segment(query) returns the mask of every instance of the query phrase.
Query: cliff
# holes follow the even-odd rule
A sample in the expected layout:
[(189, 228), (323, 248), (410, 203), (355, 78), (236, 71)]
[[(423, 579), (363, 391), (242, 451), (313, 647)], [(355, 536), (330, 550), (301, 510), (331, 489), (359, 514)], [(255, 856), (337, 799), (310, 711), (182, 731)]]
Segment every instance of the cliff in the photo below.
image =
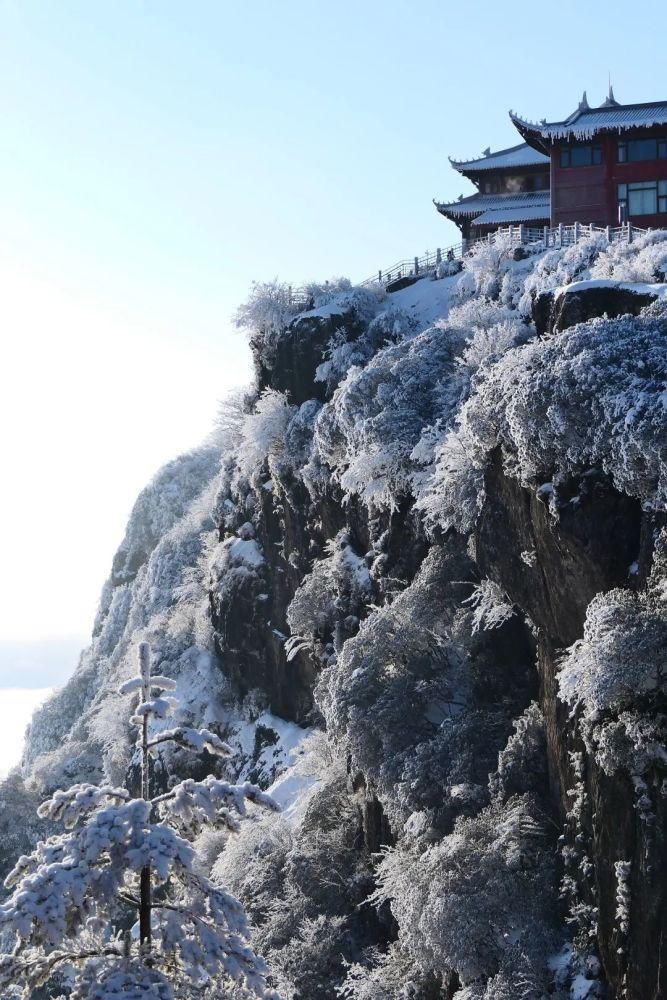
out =
[[(519, 261), (509, 247), (478, 247), (459, 275), (422, 281), (391, 294), (343, 287), (314, 290), (314, 308), (299, 315), (269, 286), (258, 288), (241, 316), (250, 331), (258, 380), (252, 393), (227, 405), (216, 437), (198, 452), (173, 462), (139, 499), (104, 593), (91, 645), (70, 684), (35, 716), (23, 770), (26, 797), (84, 772), (112, 779), (131, 765), (116, 692), (140, 639), (152, 641), (162, 671), (176, 678), (184, 719), (216, 727), (240, 749), (236, 772), (272, 785), (285, 807), (283, 818), (255, 822), (250, 834), (226, 846), (201, 845), (209, 867), (245, 904), (285, 997), (444, 998), (463, 1000), (601, 996), (653, 1000), (665, 995), (665, 689), (665, 398), (667, 313), (664, 304), (667, 233), (654, 233), (630, 246), (607, 246), (602, 237)], [(179, 758), (163, 758), (164, 780), (186, 767)]]

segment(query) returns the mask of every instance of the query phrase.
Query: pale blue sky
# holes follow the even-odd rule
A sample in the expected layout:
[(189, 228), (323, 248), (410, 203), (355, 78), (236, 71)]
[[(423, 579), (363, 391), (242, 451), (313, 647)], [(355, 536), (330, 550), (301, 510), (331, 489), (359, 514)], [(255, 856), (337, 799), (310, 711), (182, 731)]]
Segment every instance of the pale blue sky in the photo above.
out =
[(404, 257), (453, 242), (457, 232), (434, 211), (431, 198), (453, 198), (467, 187), (447, 164), (447, 155), (466, 156), (519, 141), (506, 116), (510, 106), (529, 117), (560, 118), (572, 111), (585, 87), (592, 104), (604, 100), (609, 69), (620, 101), (646, 101), (667, 97), (664, 50), (664, 5), (653, 0), (634, 7), (618, 2), (502, 3), (418, 2), (272, 3), (6, 0), (0, 4), (0, 294), (4, 360), (0, 398), (5, 476), (13, 487), (0, 499), (4, 582), (0, 600), (0, 639), (78, 634), (87, 631), (97, 596), (134, 495), (161, 462), (204, 436), (224, 388), (248, 378), (248, 354), (229, 317), (253, 280), (277, 276), (294, 282), (343, 274), (358, 280)]

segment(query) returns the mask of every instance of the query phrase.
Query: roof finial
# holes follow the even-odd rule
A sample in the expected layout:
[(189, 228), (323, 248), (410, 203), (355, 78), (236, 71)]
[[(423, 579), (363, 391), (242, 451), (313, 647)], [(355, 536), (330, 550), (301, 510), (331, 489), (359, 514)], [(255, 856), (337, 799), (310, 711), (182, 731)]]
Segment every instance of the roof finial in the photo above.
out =
[(585, 89), (583, 93), (582, 99), (579, 104), (579, 110), (583, 111), (585, 110), (589, 110), (589, 106), (587, 98), (587, 93)]
[(611, 75), (609, 72), (608, 77), (608, 94), (602, 106), (603, 107), (615, 107), (619, 105), (615, 98), (611, 81)]
[(482, 152), (482, 156), (487, 157), (491, 156), (491, 151), (490, 147), (486, 147)]

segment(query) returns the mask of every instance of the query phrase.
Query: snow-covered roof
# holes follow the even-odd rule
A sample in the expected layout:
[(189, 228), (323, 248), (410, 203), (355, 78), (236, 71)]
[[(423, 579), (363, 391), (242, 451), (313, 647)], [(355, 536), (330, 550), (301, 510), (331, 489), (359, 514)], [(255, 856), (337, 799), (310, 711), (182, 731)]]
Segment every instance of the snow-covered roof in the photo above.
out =
[(483, 171), (506, 169), (514, 167), (542, 165), (548, 166), (549, 158), (543, 153), (533, 148), (526, 143), (522, 143), (506, 149), (493, 152), (487, 150), (481, 157), (467, 161), (457, 161), (449, 157), (451, 166), (461, 173), (475, 173)]
[[(478, 193), (451, 203), (435, 203), (440, 214), (457, 217), (466, 217), (475, 216), (492, 211), (505, 211), (506, 215), (505, 221), (522, 221), (531, 218), (550, 218), (550, 197), (548, 191), (488, 194)], [(539, 214), (524, 214), (529, 211), (535, 211)]]
[(607, 99), (603, 105), (597, 108), (590, 108), (585, 96), (575, 112), (566, 119), (558, 122), (531, 122), (510, 111), (510, 118), (522, 136), (538, 150), (545, 151), (555, 140), (564, 139), (588, 140), (600, 132), (623, 132), (631, 129), (667, 126), (667, 101), (663, 101), (641, 104), (621, 105), (614, 101)]
[(491, 209), (484, 212), (480, 216), (473, 219), (473, 225), (498, 225), (543, 220), (548, 221), (550, 217), (550, 206), (548, 198), (544, 204), (538, 204), (520, 205), (513, 208)]

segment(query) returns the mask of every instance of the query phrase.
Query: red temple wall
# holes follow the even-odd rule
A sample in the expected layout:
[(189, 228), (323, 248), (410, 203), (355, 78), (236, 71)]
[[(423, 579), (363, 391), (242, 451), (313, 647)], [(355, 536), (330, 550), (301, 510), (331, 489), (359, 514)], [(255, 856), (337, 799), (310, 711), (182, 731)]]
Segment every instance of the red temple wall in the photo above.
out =
[[(617, 146), (619, 139), (661, 137), (667, 135), (667, 129), (658, 129), (597, 136), (590, 143), (602, 147), (603, 164), (586, 167), (560, 167), (560, 150), (566, 143), (554, 145), (551, 156), (551, 224), (593, 223), (597, 225), (618, 225), (618, 210), (617, 187), (619, 183), (667, 179), (667, 159), (619, 163), (617, 157)], [(632, 216), (629, 221), (642, 228), (657, 228), (667, 226), (667, 214)]]

